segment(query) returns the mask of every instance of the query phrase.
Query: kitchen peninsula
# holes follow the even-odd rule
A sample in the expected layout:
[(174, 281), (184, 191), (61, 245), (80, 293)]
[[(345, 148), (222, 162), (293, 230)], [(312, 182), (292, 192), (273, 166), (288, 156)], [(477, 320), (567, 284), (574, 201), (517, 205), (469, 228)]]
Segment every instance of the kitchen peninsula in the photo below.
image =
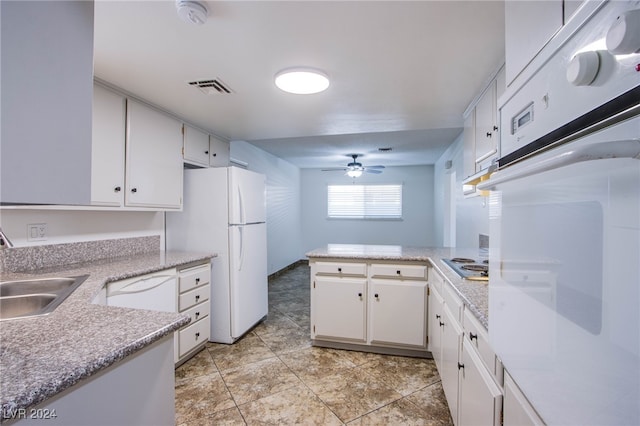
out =
[(503, 367), (488, 341), (488, 287), (486, 282), (466, 280), (457, 275), (443, 260), (458, 257), (477, 258), (481, 256), (477, 249), (428, 248), (380, 245), (330, 244), (306, 253), (311, 269), (311, 336), (313, 345), (332, 348), (421, 357), (433, 357), (439, 373), (452, 417), (462, 424), (499, 424), (502, 397)]

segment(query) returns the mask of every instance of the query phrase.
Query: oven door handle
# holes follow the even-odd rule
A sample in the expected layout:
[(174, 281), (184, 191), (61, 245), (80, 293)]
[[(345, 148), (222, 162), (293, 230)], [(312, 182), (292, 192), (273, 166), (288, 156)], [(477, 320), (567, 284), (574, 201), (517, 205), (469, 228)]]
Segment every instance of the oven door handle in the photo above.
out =
[(493, 173), (488, 180), (479, 183), (476, 187), (480, 190), (492, 190), (499, 184), (563, 167), (582, 162), (618, 158), (628, 158), (640, 160), (640, 140), (636, 139), (624, 140), (603, 142), (560, 152), (553, 156), (540, 161), (533, 160), (527, 164), (515, 165), (504, 170), (500, 170)]

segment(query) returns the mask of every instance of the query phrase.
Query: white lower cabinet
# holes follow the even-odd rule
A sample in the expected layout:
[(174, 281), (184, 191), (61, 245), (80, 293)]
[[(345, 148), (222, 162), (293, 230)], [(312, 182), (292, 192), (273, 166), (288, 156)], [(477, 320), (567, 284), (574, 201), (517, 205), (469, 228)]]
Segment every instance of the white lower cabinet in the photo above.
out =
[(503, 414), (503, 426), (542, 426), (544, 423), (521, 391), (507, 372), (504, 373), (504, 391)]
[(495, 354), (488, 344), (487, 331), (463, 304), (460, 298), (450, 285), (444, 282), (435, 271), (430, 271), (429, 306), (429, 346), (441, 378), (443, 388), (454, 424), (459, 425), (501, 425), (502, 390), (499, 384), (502, 376)]
[(390, 353), (426, 355), (427, 341), (427, 267), (423, 264), (404, 262), (385, 263), (353, 262), (331, 259), (316, 261), (311, 258), (311, 334), (314, 344), (330, 345), (330, 342), (355, 345), (370, 351), (379, 351)]
[(367, 339), (365, 334), (366, 308), (366, 290), (367, 282), (366, 278), (328, 277), (316, 276), (312, 290), (312, 306), (314, 319), (312, 325), (312, 339), (333, 339), (363, 343)]
[(203, 347), (210, 338), (210, 323), (209, 319), (210, 305), (210, 287), (211, 267), (209, 262), (194, 266), (178, 271), (178, 312), (187, 315), (191, 318), (191, 323), (174, 333), (174, 361), (176, 365), (181, 364)]
[(374, 344), (389, 344), (413, 346), (421, 348), (426, 348), (427, 301), (426, 294), (427, 281), (399, 281), (375, 279), (371, 279), (369, 298), (370, 316), (369, 320), (370, 342)]
[(459, 384), (458, 419), (458, 425), (493, 425), (497, 426), (501, 425), (502, 391), (495, 382), (492, 376), (483, 364), (476, 350), (467, 338), (464, 338), (459, 372), (460, 376)]

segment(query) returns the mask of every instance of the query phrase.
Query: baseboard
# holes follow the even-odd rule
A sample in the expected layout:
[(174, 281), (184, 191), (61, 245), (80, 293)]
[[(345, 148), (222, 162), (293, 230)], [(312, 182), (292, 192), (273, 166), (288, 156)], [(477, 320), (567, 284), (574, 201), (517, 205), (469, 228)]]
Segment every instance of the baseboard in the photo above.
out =
[(336, 349), (350, 350), (375, 353), (387, 355), (392, 355), (412, 357), (421, 358), (432, 359), (433, 357), (430, 351), (418, 349), (410, 349), (387, 347), (382, 346), (364, 345), (328, 341), (312, 339), (312, 346)]
[(269, 281), (273, 279), (278, 277), (288, 271), (297, 267), (301, 265), (308, 265), (308, 260), (306, 259), (301, 259), (267, 276)]

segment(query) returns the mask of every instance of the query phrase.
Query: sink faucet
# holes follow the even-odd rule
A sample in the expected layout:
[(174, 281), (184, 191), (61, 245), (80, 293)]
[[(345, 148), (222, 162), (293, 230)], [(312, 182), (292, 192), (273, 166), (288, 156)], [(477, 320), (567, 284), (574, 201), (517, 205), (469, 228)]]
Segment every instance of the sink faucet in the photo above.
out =
[(0, 227), (0, 248), (10, 248), (14, 247), (13, 243), (10, 240), (5, 234)]

